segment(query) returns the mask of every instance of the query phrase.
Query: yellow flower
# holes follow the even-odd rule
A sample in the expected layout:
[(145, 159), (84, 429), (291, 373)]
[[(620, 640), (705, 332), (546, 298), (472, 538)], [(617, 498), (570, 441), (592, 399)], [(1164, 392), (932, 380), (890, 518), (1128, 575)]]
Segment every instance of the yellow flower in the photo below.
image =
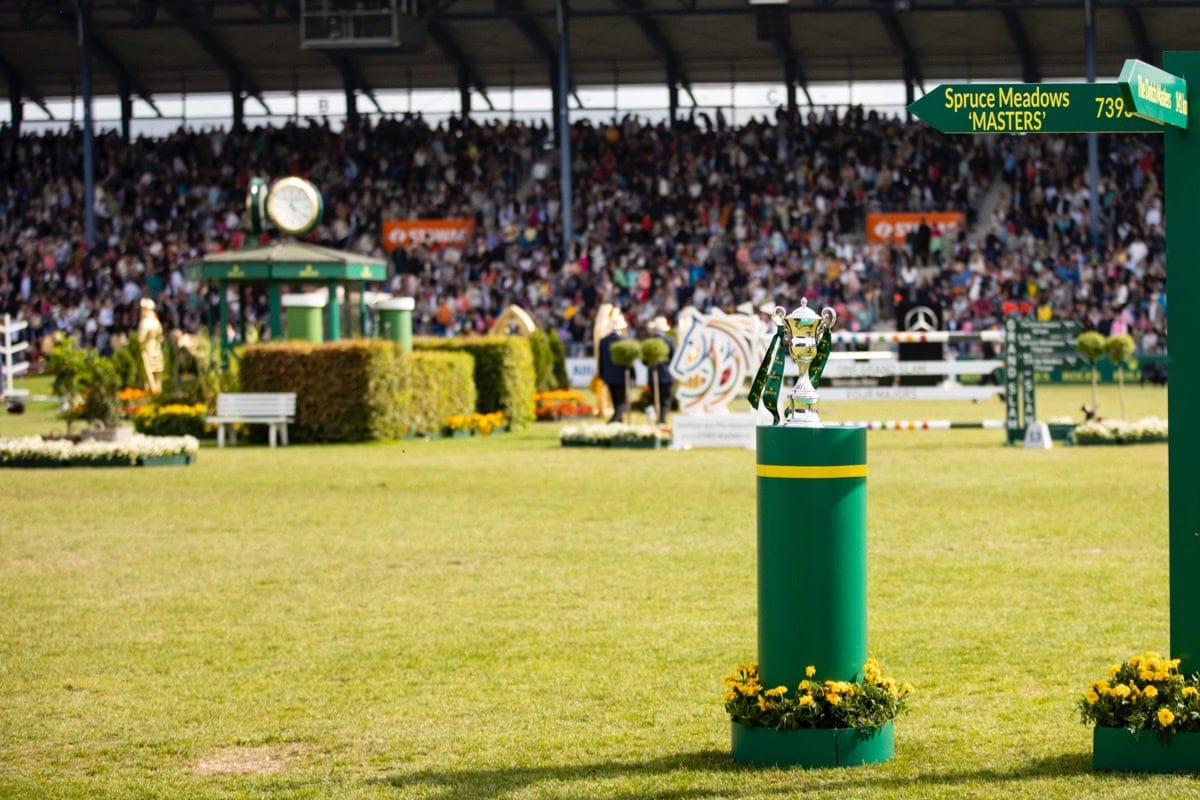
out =
[(1153, 698), (1157, 697), (1158, 692), (1155, 686), (1150, 685), (1145, 688), (1143, 692), (1145, 697), (1153, 699)]
[(802, 707), (813, 705), (814, 701), (813, 697), (809, 695), (805, 695), (800, 697), (798, 701), (798, 705)]
[(840, 704), (841, 698), (839, 694), (835, 692), (826, 692), (825, 698), (830, 704), (835, 706)]
[(767, 711), (775, 708), (775, 704), (767, 701), (763, 696), (759, 696), (757, 700), (757, 704), (760, 711)]
[(1094, 691), (1089, 691), (1086, 696), (1086, 699), (1089, 705), (1093, 705), (1097, 703), (1100, 699), (1098, 694)]
[(730, 691), (725, 694), (725, 701), (733, 701), (738, 697), (737, 693), (733, 691)]
[(1182, 690), (1182, 696), (1186, 698), (1196, 696), (1198, 692), (1197, 688), (1193, 686), (1185, 686)]
[(765, 691), (764, 694), (770, 697), (779, 697), (785, 695), (788, 687), (781, 685)]
[(1130, 688), (1124, 684), (1119, 684), (1111, 690), (1112, 695), (1122, 698), (1127, 698), (1130, 694)]
[(1122, 664), (1114, 664), (1108, 668), (1107, 673), (1110, 678), (1114, 678), (1122, 668)]
[(910, 695), (915, 693), (915, 687), (910, 683), (905, 682), (902, 686), (901, 691), (903, 695)]
[(805, 670), (806, 677), (810, 678), (814, 676), (816, 671), (814, 665), (808, 665)]
[(1175, 716), (1170, 709), (1163, 707), (1157, 712), (1157, 716), (1160, 726), (1165, 728), (1171, 725), (1175, 721)]

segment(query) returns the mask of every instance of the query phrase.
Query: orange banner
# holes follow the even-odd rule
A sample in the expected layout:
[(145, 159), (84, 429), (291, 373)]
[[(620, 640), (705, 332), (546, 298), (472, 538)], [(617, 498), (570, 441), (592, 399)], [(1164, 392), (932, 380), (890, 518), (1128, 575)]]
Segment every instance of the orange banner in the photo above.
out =
[(871, 213), (866, 216), (868, 238), (871, 242), (884, 243), (890, 240), (898, 244), (904, 244), (910, 231), (916, 231), (923, 219), (931, 229), (937, 226), (941, 228), (943, 238), (947, 241), (965, 226), (965, 215), (960, 212), (898, 212), (896, 213)]
[(390, 253), (398, 248), (426, 242), (435, 250), (452, 245), (463, 249), (470, 244), (474, 234), (474, 220), (470, 218), (452, 218), (448, 219), (384, 220), (382, 226), (384, 250)]

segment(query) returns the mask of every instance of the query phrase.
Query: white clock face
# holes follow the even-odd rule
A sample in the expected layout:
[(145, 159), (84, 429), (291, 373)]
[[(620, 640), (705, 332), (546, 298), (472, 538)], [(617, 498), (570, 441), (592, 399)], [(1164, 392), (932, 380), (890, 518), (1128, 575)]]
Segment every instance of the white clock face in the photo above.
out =
[(278, 181), (273, 185), (267, 198), (266, 209), (267, 213), (281, 231), (294, 234), (307, 232), (315, 227), (321, 212), (321, 204), (320, 195), (312, 184), (300, 178), (288, 177)]

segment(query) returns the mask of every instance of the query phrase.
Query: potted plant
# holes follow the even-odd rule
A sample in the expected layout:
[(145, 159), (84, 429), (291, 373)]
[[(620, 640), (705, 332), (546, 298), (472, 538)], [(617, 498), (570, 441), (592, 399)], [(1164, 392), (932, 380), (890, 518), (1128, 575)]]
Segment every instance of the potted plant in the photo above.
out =
[[(640, 357), (650, 373), (653, 390), (653, 408), (657, 410), (664, 407), (661, 401), (661, 390), (658, 371), (657, 367), (667, 361), (670, 356), (670, 350), (668, 344), (660, 338), (653, 337), (641, 342), (641, 348)], [(664, 412), (663, 417), (665, 422), (666, 415)]]
[[(611, 350), (612, 361), (623, 368), (625, 389), (625, 396), (628, 397), (629, 379), (629, 373), (634, 364), (639, 358), (641, 354), (641, 346), (636, 340), (624, 339), (613, 343)], [(627, 409), (627, 402), (618, 411), (621, 422), (625, 421)]]
[(914, 690), (910, 684), (902, 684), (884, 675), (877, 660), (871, 657), (863, 667), (860, 678), (850, 681), (820, 680), (814, 665), (806, 666), (804, 679), (795, 687), (781, 685), (768, 688), (762, 685), (757, 664), (743, 663), (723, 679), (725, 706), (732, 722), (735, 759), (742, 752), (750, 763), (813, 767), (858, 765), (890, 759), (892, 746), (891, 723), (904, 709)]
[(1121, 408), (1121, 418), (1125, 419), (1124, 376), (1124, 364), (1136, 350), (1136, 345), (1132, 337), (1127, 334), (1117, 334), (1109, 337), (1105, 343), (1105, 352), (1112, 363), (1117, 366), (1118, 374), (1119, 400)]
[(1093, 745), (1093, 768), (1147, 772), (1200, 772), (1200, 674), (1185, 678), (1179, 671), (1180, 659), (1168, 659), (1155, 652), (1147, 652), (1110, 666), (1104, 679), (1092, 680), (1078, 704), (1081, 721), (1094, 726)]
[(1105, 336), (1095, 331), (1083, 331), (1078, 337), (1076, 345), (1077, 351), (1089, 361), (1091, 378), (1091, 391), (1092, 403), (1090, 409), (1085, 409), (1089, 419), (1098, 412), (1097, 385), (1097, 375), (1096, 364), (1098, 360), (1105, 352)]

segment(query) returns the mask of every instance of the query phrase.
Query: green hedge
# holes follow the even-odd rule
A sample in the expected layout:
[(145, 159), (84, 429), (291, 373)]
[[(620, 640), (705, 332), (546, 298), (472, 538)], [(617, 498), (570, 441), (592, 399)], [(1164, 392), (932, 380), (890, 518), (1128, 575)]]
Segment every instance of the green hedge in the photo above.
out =
[(446, 416), (473, 411), (476, 401), (473, 360), (465, 353), (404, 353), (397, 343), (373, 339), (321, 344), (294, 342), (248, 346), (241, 360), (241, 392), (296, 392), (297, 402), (295, 423), (289, 427), (290, 439), (300, 442), (327, 442), (401, 438), (410, 434), (438, 433)]
[(464, 351), (473, 355), (475, 364), (474, 379), (478, 394), (476, 410), (480, 413), (504, 412), (514, 427), (520, 427), (534, 420), (536, 376), (531, 346), (528, 339), (515, 336), (470, 336), (452, 338), (414, 337), (414, 348), (420, 351)]

